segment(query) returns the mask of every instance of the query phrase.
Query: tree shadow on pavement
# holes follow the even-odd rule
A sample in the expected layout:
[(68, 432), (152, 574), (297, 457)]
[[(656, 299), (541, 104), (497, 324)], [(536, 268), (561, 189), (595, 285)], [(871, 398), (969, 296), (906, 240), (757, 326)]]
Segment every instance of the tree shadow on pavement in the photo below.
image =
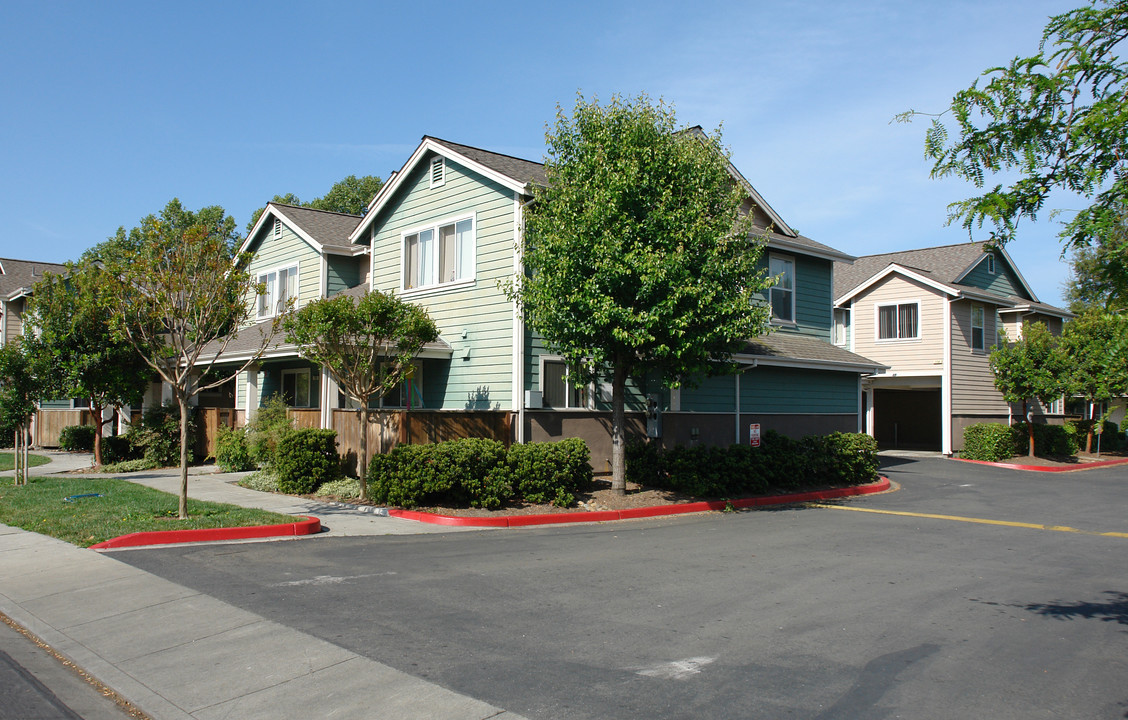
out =
[(1031, 603), (1020, 607), (1044, 616), (1052, 617), (1061, 620), (1086, 619), (1096, 619), (1106, 622), (1111, 622), (1123, 625), (1128, 625), (1128, 593), (1113, 591), (1104, 591), (1105, 601), (1089, 602), (1061, 603)]

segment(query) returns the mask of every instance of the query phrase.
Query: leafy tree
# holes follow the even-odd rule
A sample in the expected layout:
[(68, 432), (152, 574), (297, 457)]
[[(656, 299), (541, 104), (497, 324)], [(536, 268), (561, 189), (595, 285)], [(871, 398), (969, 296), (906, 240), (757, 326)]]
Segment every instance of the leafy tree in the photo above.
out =
[(36, 375), (33, 364), (22, 345), (22, 339), (0, 346), (0, 425), (15, 427), (14, 462), (16, 485), (28, 484), (28, 449), (30, 444), (28, 435), (31, 421), (36, 409), (36, 403), (43, 397), (41, 379)]
[(990, 365), (995, 376), (994, 385), (1008, 403), (1021, 403), (1028, 430), (1028, 456), (1035, 455), (1033, 423), (1030, 413), (1030, 399), (1036, 398), (1045, 406), (1060, 398), (1066, 389), (1065, 380), (1067, 361), (1059, 349), (1057, 341), (1043, 323), (1033, 323), (1025, 322), (1023, 326), (1021, 339), (1006, 344), (993, 351), (990, 356)]
[(605, 107), (580, 97), (570, 118), (559, 108), (555, 126), (547, 135), (546, 187), (534, 187), (534, 201), (527, 208), (523, 256), (526, 273), (509, 291), (518, 300), (528, 324), (565, 358), (575, 384), (590, 382), (600, 372), (612, 373), (612, 488), (625, 493), (624, 412), (627, 379), (652, 371), (671, 387), (705, 375), (730, 356), (738, 342), (766, 331), (769, 311), (757, 296), (770, 284), (757, 264), (763, 244), (750, 236), (750, 219), (739, 212), (744, 196), (728, 172), (719, 130), (712, 135), (678, 130), (673, 108), (644, 96), (614, 99)]
[(27, 353), (46, 369), (40, 375), (50, 380), (44, 391), (59, 397), (88, 397), (98, 429), (94, 436), (95, 465), (103, 463), (101, 435), (103, 412), (106, 407), (117, 408), (140, 401), (148, 368), (131, 344), (115, 336), (107, 320), (119, 299), (111, 292), (112, 284), (102, 268), (89, 261), (76, 265), (68, 262), (66, 275), (47, 274), (35, 287), (29, 305), (28, 322), (33, 331), (25, 335)]
[(244, 268), (246, 264), (232, 262), (231, 245), (234, 223), (220, 208), (206, 208), (198, 212), (187, 211), (175, 199), (157, 216), (149, 215), (128, 233), (119, 229), (116, 238), (128, 238), (128, 243), (113, 246), (114, 252), (105, 255), (110, 294), (117, 297), (110, 318), (116, 335), (131, 344), (151, 368), (169, 385), (180, 411), (181, 475), (179, 518), (187, 518), (189, 399), (200, 392), (230, 380), (259, 357), (276, 332), (277, 322), (267, 331), (260, 328), (252, 332), (260, 333), (258, 350), (238, 368), (220, 373), (214, 369), (238, 329), (248, 325), (254, 305), (246, 300), (262, 292)]
[[(1113, 232), (1123, 226), (1123, 209), (1128, 201), (1128, 60), (1121, 56), (1122, 44), (1128, 36), (1128, 3), (1124, 0), (1094, 0), (1087, 5), (1050, 18), (1036, 54), (984, 71), (985, 86), (977, 81), (954, 96), (948, 111), (956, 124), (954, 138), (940, 116), (934, 118), (925, 138), (925, 155), (934, 161), (932, 177), (956, 176), (984, 189), (987, 174), (1016, 173), (1019, 177), (1008, 185), (998, 184), (980, 195), (949, 204), (949, 223), (958, 219), (969, 232), (987, 222), (993, 226), (992, 237), (1000, 243), (1013, 239), (1021, 218), (1035, 219), (1052, 191), (1065, 190), (1090, 202), (1062, 226), (1061, 237), (1067, 247), (1113, 242), (1124, 253), (1124, 235)], [(906, 121), (921, 113), (910, 111), (897, 117)]]
[[(1066, 325), (1061, 340), (1061, 348), (1068, 360), (1067, 371), (1067, 388), (1070, 393), (1080, 395), (1085, 398), (1091, 409), (1097, 403), (1128, 394), (1128, 315), (1105, 313), (1093, 310), (1080, 316)], [(1086, 440), (1085, 452), (1091, 452), (1092, 447), (1093, 427), (1090, 423)], [(1089, 420), (1098, 419), (1091, 414)]]
[[(234, 221), (221, 206), (208, 206), (196, 211), (187, 211), (175, 197), (162, 211), (160, 218), (166, 233), (187, 232), (189, 228), (198, 225), (208, 226), (216, 236), (221, 239), (229, 258), (236, 252), (242, 242)], [(147, 239), (140, 225), (127, 232), (124, 227), (119, 227), (115, 235), (84, 252), (80, 260), (119, 265), (128, 261), (129, 257), (142, 251)]]
[[(1128, 226), (1122, 225), (1119, 231), (1120, 242), (1105, 242), (1096, 246), (1075, 248), (1072, 254), (1070, 278), (1066, 288), (1066, 296), (1074, 313), (1081, 314), (1090, 309), (1103, 310), (1109, 312), (1128, 312)], [(1126, 214), (1124, 223), (1128, 223)]]
[[(292, 193), (274, 196), (271, 202), (355, 215), (364, 215), (370, 202), (383, 186), (383, 180), (377, 176), (361, 176), (349, 175), (333, 185), (326, 195), (305, 203)], [(264, 206), (254, 212), (245, 232), (250, 232), (265, 210)]]
[(302, 356), (329, 369), (343, 390), (359, 402), (360, 446), (358, 465), (361, 499), (367, 500), (367, 433), (371, 400), (382, 396), (409, 377), (413, 359), (426, 343), (438, 339), (438, 328), (424, 309), (379, 291), (370, 291), (355, 301), (351, 296), (340, 294), (332, 298), (315, 300), (286, 316), (284, 323), (287, 341), (297, 345)]

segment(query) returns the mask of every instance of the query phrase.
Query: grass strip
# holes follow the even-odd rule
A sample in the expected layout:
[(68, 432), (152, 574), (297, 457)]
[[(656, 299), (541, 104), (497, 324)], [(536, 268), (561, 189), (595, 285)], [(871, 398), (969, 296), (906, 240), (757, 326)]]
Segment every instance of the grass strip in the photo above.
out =
[[(12, 452), (0, 452), (0, 471), (14, 470), (14, 461)], [(34, 454), (28, 454), (28, 466), (33, 467), (40, 466), (48, 463), (51, 460), (45, 456)]]
[(174, 495), (126, 481), (114, 479), (33, 477), (27, 486), (0, 485), (0, 522), (60, 539), (84, 547), (134, 532), (216, 528), (282, 524), (296, 521), (294, 517), (250, 508), (188, 499), (189, 519), (182, 521), (177, 519), (178, 498)]

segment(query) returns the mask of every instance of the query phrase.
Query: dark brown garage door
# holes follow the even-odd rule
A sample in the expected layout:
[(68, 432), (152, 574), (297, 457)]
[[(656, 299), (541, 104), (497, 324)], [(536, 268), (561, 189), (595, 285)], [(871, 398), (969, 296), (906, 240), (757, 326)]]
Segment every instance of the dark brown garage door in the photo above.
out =
[(874, 394), (874, 430), (879, 447), (886, 449), (940, 450), (942, 438), (941, 425), (941, 398), (939, 389), (919, 390), (887, 390), (875, 389)]

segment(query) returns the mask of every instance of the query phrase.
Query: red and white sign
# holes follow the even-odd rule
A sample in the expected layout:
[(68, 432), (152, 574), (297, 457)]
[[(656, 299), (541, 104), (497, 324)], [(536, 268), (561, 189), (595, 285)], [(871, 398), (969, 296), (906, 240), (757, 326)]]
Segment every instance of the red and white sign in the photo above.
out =
[(751, 447), (759, 447), (761, 443), (761, 427), (759, 423), (750, 424), (750, 443)]

